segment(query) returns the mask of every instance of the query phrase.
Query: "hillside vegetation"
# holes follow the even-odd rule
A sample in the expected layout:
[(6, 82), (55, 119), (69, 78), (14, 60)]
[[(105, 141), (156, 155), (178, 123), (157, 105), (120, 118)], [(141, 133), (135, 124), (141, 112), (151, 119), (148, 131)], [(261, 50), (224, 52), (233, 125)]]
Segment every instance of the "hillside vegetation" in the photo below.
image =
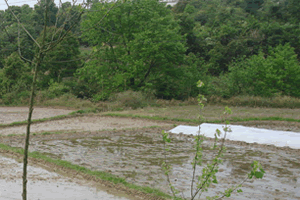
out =
[[(284, 0), (280, 1), (270, 0), (212, 0), (208, 1), (196, 0), (180, 0), (173, 8), (155, 0), (136, 0), (112, 3), (104, 3), (94, 0), (89, 5), (84, 15), (79, 18), (80, 6), (72, 7), (70, 2), (63, 3), (60, 12), (54, 2), (50, 2), (47, 24), (49, 26), (46, 41), (55, 40), (52, 27), (56, 24), (63, 27), (56, 34), (61, 34), (75, 22), (80, 21), (80, 26), (73, 28), (67, 37), (44, 57), (38, 78), (38, 89), (37, 100), (39, 105), (54, 105), (76, 107), (94, 107), (105, 106), (107, 110), (128, 107), (134, 108), (150, 106), (161, 106), (167, 104), (181, 105), (196, 104), (196, 98), (199, 92), (207, 97), (209, 103), (253, 106), (299, 108), (300, 104), (300, 37), (300, 0)], [(7, 105), (20, 105), (28, 103), (33, 73), (33, 67), (28, 60), (32, 60), (37, 48), (32, 40), (23, 30), (18, 28), (18, 23), (9, 11), (0, 11), (0, 103)], [(48, 0), (42, 0), (32, 8), (27, 5), (11, 7), (22, 23), (36, 40), (41, 40), (42, 30), (44, 23), (43, 7)], [(206, 85), (199, 90), (196, 86), (197, 80), (202, 80)], [(164, 103), (165, 99), (173, 102)]]

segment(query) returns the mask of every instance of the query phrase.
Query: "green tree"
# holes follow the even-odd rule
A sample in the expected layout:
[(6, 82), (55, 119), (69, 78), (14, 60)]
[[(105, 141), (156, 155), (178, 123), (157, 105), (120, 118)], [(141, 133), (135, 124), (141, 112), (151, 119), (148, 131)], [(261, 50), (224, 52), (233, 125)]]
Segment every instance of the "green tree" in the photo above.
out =
[[(170, 10), (156, 0), (147, 0), (143, 1), (136, 0), (123, 3), (119, 2), (104, 20), (101, 20), (105, 14), (102, 10), (106, 10), (111, 7), (111, 3), (103, 3), (93, 4), (93, 9), (100, 10), (100, 12), (89, 12), (82, 24), (82, 30), (83, 36), (90, 44), (95, 46), (96, 55), (94, 60), (88, 63), (84, 68), (79, 70), (78, 77), (86, 77), (89, 69), (93, 69), (95, 79), (90, 81), (101, 83), (103, 77), (109, 84), (106, 89), (121, 91), (125, 88), (138, 89), (149, 86), (149, 83), (154, 83), (164, 75), (177, 74), (178, 67), (184, 60), (185, 46), (184, 48), (185, 39), (179, 33), (179, 29), (178, 22), (174, 20)], [(100, 21), (103, 25), (91, 27), (91, 24), (95, 24)], [(87, 28), (89, 31), (84, 32)]]
[[(75, 24), (72, 25), (64, 34), (60, 34), (56, 40), (54, 40), (57, 33), (56, 31), (52, 31), (51, 41), (46, 43), (46, 39), (48, 34), (47, 30), (48, 28), (47, 24), (48, 20), (48, 16), (52, 16), (51, 15), (51, 9), (53, 1), (47, 0), (46, 1), (44, 6), (42, 6), (42, 16), (44, 20), (43, 35), (41, 40), (37, 41), (28, 31), (20, 21), (19, 19), (10, 8), (7, 0), (4, 1), (8, 7), (8, 9), (17, 21), (19, 27), (23, 27), (22, 28), (34, 42), (37, 47), (32, 60), (28, 60), (33, 68), (34, 73), (32, 82), (31, 87), (29, 107), (28, 118), (27, 123), (27, 127), (25, 139), (23, 163), (23, 175), (22, 177), (23, 181), (23, 185), (22, 199), (27, 200), (27, 175), (28, 153), (29, 146), (30, 130), (31, 120), (32, 116), (35, 96), (36, 90), (36, 86), (38, 73), (44, 58), (48, 55), (46, 54), (53, 49), (66, 38), (71, 29)], [(85, 9), (81, 9), (81, 16)], [(23, 60), (24, 58), (20, 54), (19, 55)], [(48, 13), (49, 9), (50, 12)]]
[(231, 85), (231, 90), (236, 92), (234, 94), (246, 94), (250, 95), (272, 97), (277, 93), (290, 96), (300, 97), (300, 93), (298, 88), (300, 88), (300, 66), (293, 48), (288, 44), (283, 45), (278, 45), (275, 49), (269, 48), (269, 56), (265, 59), (265, 54), (261, 51), (259, 54), (252, 57), (251, 58), (234, 63), (229, 67), (229, 79), (232, 80)]
[[(57, 21), (57, 19), (56, 15), (59, 9), (58, 8), (53, 0), (39, 0), (37, 4), (34, 5), (34, 12), (33, 16), (34, 24), (35, 29), (38, 34), (42, 31), (45, 24), (45, 22), (48, 27), (51, 26), (55, 26)], [(46, 15), (45, 17), (44, 13), (46, 6), (48, 6), (48, 10), (47, 19), (45, 19)]]
[[(4, 64), (4, 60), (10, 55), (14, 52), (18, 50), (18, 36), (20, 43), (20, 51), (22, 56), (30, 60), (33, 58), (33, 42), (24, 30), (18, 26), (15, 19), (10, 11), (7, 10), (0, 15), (0, 68), (2, 68)], [(33, 27), (32, 28), (33, 21), (32, 19), (33, 9), (26, 5), (21, 6), (23, 7), (14, 6), (10, 8), (19, 16), (21, 22), (25, 24), (24, 27), (35, 37), (37, 36)]]
[[(44, 57), (40, 67), (40, 75), (42, 87), (47, 87), (51, 79), (56, 82), (60, 82), (63, 77), (68, 77), (72, 76), (79, 66), (81, 62), (79, 59), (80, 52), (79, 49), (79, 43), (77, 38), (70, 32), (66, 33), (66, 31), (61, 28), (59, 29), (55, 27), (49, 27), (47, 30), (47, 35), (44, 42), (50, 43), (59, 39), (60, 35), (66, 35), (65, 39), (57, 45), (50, 51)], [(36, 40), (40, 43), (43, 39), (44, 34), (42, 30), (40, 37)]]
[(19, 53), (14, 52), (9, 56), (5, 59), (4, 67), (2, 73), (3, 73), (2, 82), (2, 89), (4, 93), (15, 92), (19, 92), (21, 88), (22, 89), (29, 90), (32, 77), (30, 68), (28, 64), (23, 62), (20, 58), (18, 54)]

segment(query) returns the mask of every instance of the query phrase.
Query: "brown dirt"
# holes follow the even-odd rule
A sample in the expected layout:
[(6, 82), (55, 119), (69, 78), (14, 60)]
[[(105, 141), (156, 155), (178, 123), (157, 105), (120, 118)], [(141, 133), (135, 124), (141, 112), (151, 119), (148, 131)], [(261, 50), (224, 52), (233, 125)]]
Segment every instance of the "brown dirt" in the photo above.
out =
[[(96, 131), (106, 129), (115, 129), (134, 128), (132, 127), (139, 128), (151, 126), (161, 126), (170, 125), (169, 123), (140, 119), (121, 118), (109, 117), (105, 117), (94, 115), (87, 115), (89, 116), (84, 116), (59, 120), (49, 121), (41, 123), (31, 124), (31, 132), (34, 133), (46, 132), (69, 131)], [(26, 134), (26, 125), (19, 126), (0, 128), (0, 135), (19, 134)]]
[[(0, 124), (8, 124), (14, 122), (27, 120), (28, 114), (28, 108), (26, 107), (0, 107)], [(32, 119), (39, 119), (53, 117), (59, 115), (65, 115), (73, 111), (74, 110), (60, 109), (46, 108), (42, 108), (36, 107), (38, 108), (34, 108)]]

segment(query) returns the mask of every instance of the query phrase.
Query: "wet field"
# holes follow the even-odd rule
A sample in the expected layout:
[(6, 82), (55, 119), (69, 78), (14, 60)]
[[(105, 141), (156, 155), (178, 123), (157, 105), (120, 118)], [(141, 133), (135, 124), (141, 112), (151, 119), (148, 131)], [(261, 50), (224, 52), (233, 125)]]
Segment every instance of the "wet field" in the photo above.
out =
[[(127, 198), (110, 194), (106, 192), (90, 185), (79, 179), (73, 178), (67, 178), (61, 175), (56, 173), (50, 172), (42, 168), (32, 166), (28, 166), (28, 181), (27, 186), (28, 192), (27, 197), (31, 200), (37, 200), (41, 199), (46, 200), (50, 200), (54, 199), (59, 200), (96, 200), (100, 199), (107, 200), (130, 200)], [(22, 170), (23, 164), (16, 161), (15, 159), (4, 157), (0, 155), (0, 200), (17, 200), (21, 199), (22, 183)]]
[[(170, 193), (167, 182), (161, 167), (164, 157), (163, 145), (160, 133), (163, 128), (154, 128), (150, 129), (111, 131), (106, 131), (87, 133), (69, 133), (65, 134), (36, 136), (32, 137), (31, 142), (30, 151), (39, 151), (45, 153), (51, 157), (69, 161), (74, 164), (80, 165), (93, 170), (105, 171), (124, 178), (129, 182), (139, 185), (150, 186), (161, 190)], [(224, 157), (224, 162), (220, 167), (219, 173), (217, 175), (219, 184), (213, 185), (209, 192), (202, 195), (202, 197), (216, 195), (219, 191), (223, 191), (233, 184), (237, 184), (241, 182), (251, 170), (250, 166), (253, 160), (258, 160), (262, 165), (266, 173), (263, 179), (247, 181), (242, 188), (244, 192), (240, 194), (233, 195), (231, 199), (300, 199), (300, 151), (287, 148), (277, 148), (273, 146), (261, 145), (249, 145), (242, 143), (226, 142), (227, 151)], [(185, 197), (190, 196), (190, 189), (192, 173), (191, 163), (194, 154), (192, 137), (184, 135), (173, 135), (170, 150), (167, 155), (167, 160), (172, 166), (172, 171), (171, 180), (175, 187), (182, 191)], [(23, 146), (21, 138), (13, 138), (5, 138), (5, 143), (14, 146)], [(212, 151), (208, 149), (210, 142), (207, 142), (204, 146), (204, 162), (210, 160), (213, 155)], [(202, 169), (198, 168), (197, 175)]]
[[(165, 192), (170, 193), (167, 180), (162, 170), (161, 165), (164, 160), (164, 150), (161, 135), (161, 130), (169, 130), (173, 128), (172, 123), (138, 119), (105, 117), (92, 115), (45, 122), (32, 125), (32, 132), (37, 133), (57, 131), (65, 131), (64, 133), (47, 135), (31, 135), (31, 142), (30, 151), (40, 151), (50, 157), (65, 160), (92, 170), (105, 171), (124, 178), (130, 183), (157, 188)], [(212, 196), (234, 184), (240, 183), (251, 169), (250, 165), (253, 160), (258, 160), (262, 165), (266, 173), (263, 179), (246, 182), (242, 188), (244, 192), (240, 194), (234, 194), (230, 199), (300, 199), (300, 150), (295, 150), (288, 148), (277, 148), (273, 146), (226, 141), (227, 152), (224, 157), (224, 161), (217, 174), (219, 184), (213, 185), (208, 193), (203, 194), (201, 199), (205, 199), (206, 195)], [(118, 199), (119, 197), (113, 196), (94, 186), (90, 187), (81, 181), (74, 178), (72, 173), (66, 172), (66, 178), (51, 172), (53, 166), (45, 162), (42, 168), (29, 167), (29, 186), (33, 200), (43, 197), (41, 185), (58, 194), (57, 198), (72, 199), (76, 196), (80, 199), (104, 199)], [(177, 189), (179, 189), (186, 198), (190, 196), (192, 169), (191, 163), (194, 155), (193, 144), (193, 138), (186, 135), (177, 135), (173, 134), (170, 150), (167, 154), (167, 162), (172, 165), (171, 181)], [(0, 157), (0, 195), (1, 199), (21, 199), (21, 160), (13, 161), (9, 160), (10, 154)], [(299, 131), (299, 122), (269, 121), (252, 121), (234, 123), (252, 127), (258, 127), (276, 130), (288, 130)], [(28, 108), (0, 108), (0, 123), (5, 124), (13, 122), (26, 120)], [(71, 110), (36, 108), (33, 117), (35, 119), (54, 116), (71, 112)], [(0, 143), (23, 148), (24, 136), (17, 136), (7, 137), (0, 137)], [(0, 135), (19, 134), (25, 133), (26, 125), (0, 128)], [(210, 161), (214, 153), (207, 148), (211, 143), (207, 141), (204, 145), (204, 162)], [(123, 128), (136, 128), (133, 130), (118, 130)], [(150, 126), (161, 126), (158, 128), (142, 128)], [(110, 129), (110, 131), (98, 131), (104, 129)], [(63, 197), (64, 192), (70, 196)], [(198, 168), (197, 175), (202, 171)], [(148, 199), (143, 196), (138, 199)], [(132, 195), (128, 199), (134, 199)]]

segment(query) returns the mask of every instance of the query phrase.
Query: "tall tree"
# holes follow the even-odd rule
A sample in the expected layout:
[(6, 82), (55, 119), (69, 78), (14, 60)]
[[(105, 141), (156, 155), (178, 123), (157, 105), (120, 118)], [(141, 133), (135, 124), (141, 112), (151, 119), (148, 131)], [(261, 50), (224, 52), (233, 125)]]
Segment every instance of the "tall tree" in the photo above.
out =
[[(33, 18), (35, 23), (34, 26), (36, 30), (37, 35), (38, 34), (42, 31), (44, 26), (57, 26), (56, 24), (58, 19), (56, 15), (58, 11), (59, 10), (54, 1), (55, 0), (39, 0), (37, 4), (34, 5), (34, 13)], [(47, 5), (47, 16), (45, 16), (44, 12), (46, 8)]]
[(162, 78), (165, 75), (178, 74), (173, 72), (175, 72), (184, 59), (185, 46), (184, 48), (185, 38), (179, 34), (178, 22), (174, 20), (170, 10), (156, 0), (135, 0), (124, 3), (118, 3), (117, 7), (103, 20), (103, 24), (90, 29), (92, 24), (96, 23), (104, 17), (105, 13), (100, 11), (109, 8), (111, 3), (98, 3), (93, 5), (93, 9), (100, 10), (97, 12), (89, 12), (82, 24), (82, 28), (91, 30), (88, 32), (83, 32), (83, 37), (97, 50), (96, 59), (92, 60), (82, 69), (78, 73), (80, 77), (89, 77), (90, 72), (93, 73), (94, 81), (101, 83), (104, 79), (110, 83), (106, 88), (118, 90), (123, 90), (126, 86), (133, 89), (138, 89), (142, 87), (148, 87), (150, 83)]
[[(27, 173), (28, 153), (30, 133), (30, 128), (34, 102), (36, 88), (36, 84), (38, 72), (48, 52), (52, 50), (64, 40), (67, 36), (70, 31), (76, 24), (74, 23), (64, 34), (60, 34), (57, 39), (55, 36), (58, 32), (53, 30), (51, 38), (53, 38), (49, 43), (46, 39), (48, 34), (48, 27), (53, 21), (53, 10), (55, 10), (53, 5), (53, 1), (48, 0), (44, 1), (38, 5), (37, 9), (37, 13), (42, 16), (44, 20), (43, 25), (43, 33), (41, 41), (37, 41), (28, 31), (20, 21), (20, 20), (13, 10), (11, 10), (7, 0), (5, 1), (12, 15), (17, 22), (19, 27), (23, 27), (22, 28), (34, 42), (37, 47), (37, 50), (32, 60), (29, 60), (23, 57), (21, 52), (19, 50), (19, 56), (23, 59), (21, 60), (26, 60), (32, 64), (34, 73), (32, 84), (32, 88), (30, 98), (28, 118), (27, 128), (26, 132), (24, 152), (23, 167), (23, 188), (22, 199), (25, 200), (27, 199)], [(80, 14), (83, 14), (84, 10), (83, 8)], [(18, 49), (20, 49), (20, 43), (18, 43)], [(54, 20), (57, 21), (57, 19)]]

